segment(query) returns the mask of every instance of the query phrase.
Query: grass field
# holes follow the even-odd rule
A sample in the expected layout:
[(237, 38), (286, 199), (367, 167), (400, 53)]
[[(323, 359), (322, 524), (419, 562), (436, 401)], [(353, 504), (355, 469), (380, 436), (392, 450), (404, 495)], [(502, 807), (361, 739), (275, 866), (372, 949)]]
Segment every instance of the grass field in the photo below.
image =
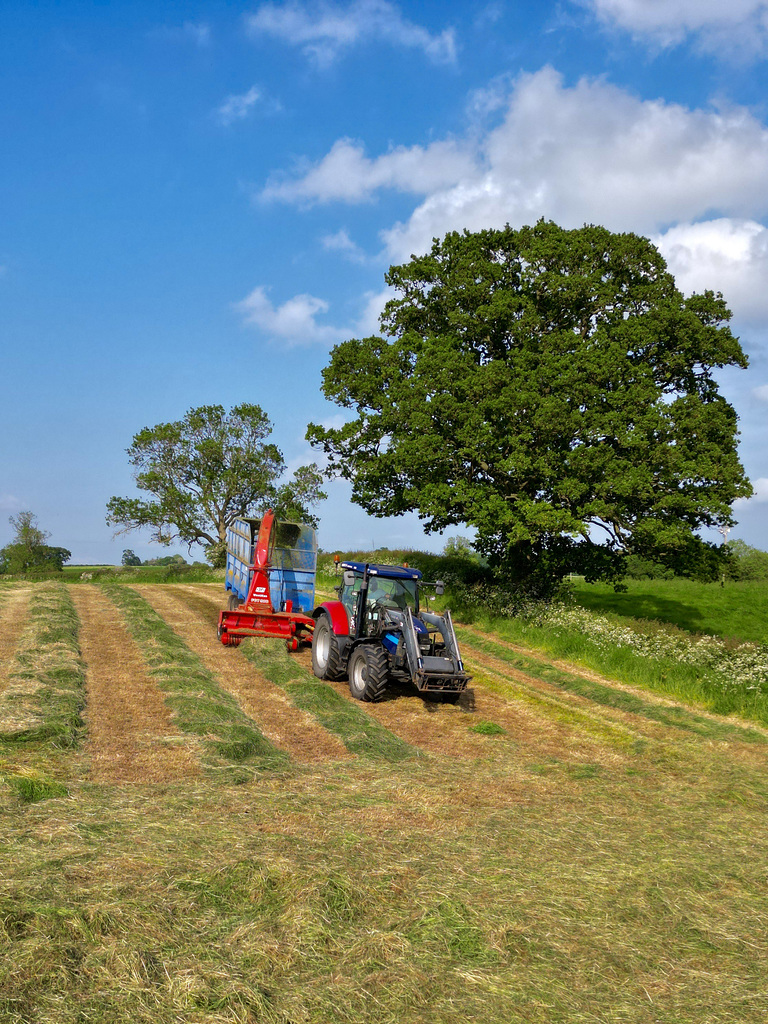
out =
[(228, 651), (215, 641), (215, 621), (223, 600), (221, 585), (180, 581), (157, 587), (137, 578), (126, 587), (85, 581), (0, 586), (0, 805), (4, 851), (0, 896), (0, 1018), (3, 1024), (331, 1022), (613, 1022), (622, 1024), (763, 1022), (768, 1011), (768, 911), (766, 830), (768, 731), (749, 721), (709, 714), (703, 702), (674, 700), (546, 658), (479, 622), (461, 624), (461, 645), (474, 681), (458, 706), (430, 704), (404, 689), (377, 706), (352, 701), (345, 685), (314, 680), (307, 651), (288, 656), (279, 642), (253, 641)]

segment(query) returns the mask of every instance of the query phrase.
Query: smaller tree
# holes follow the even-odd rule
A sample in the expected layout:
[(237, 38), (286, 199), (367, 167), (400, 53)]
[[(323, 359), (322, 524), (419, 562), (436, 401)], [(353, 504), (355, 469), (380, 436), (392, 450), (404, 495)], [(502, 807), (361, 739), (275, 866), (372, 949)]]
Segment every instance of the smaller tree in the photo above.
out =
[(137, 487), (150, 495), (149, 499), (112, 496), (107, 505), (107, 524), (120, 527), (123, 532), (150, 526), (154, 540), (167, 546), (176, 537), (191, 547), (196, 542), (205, 546), (207, 556), (212, 565), (223, 564), (227, 529), (235, 518), (259, 516), (272, 507), (279, 519), (299, 519), (317, 526), (317, 520), (308, 509), (327, 496), (321, 491), (322, 477), (315, 464), (298, 468), (288, 483), (278, 483), (286, 468), (280, 448), (268, 441), (273, 426), (260, 406), (243, 403), (227, 412), (219, 405), (191, 408), (181, 420), (143, 429), (136, 434), (127, 455), (136, 472)]
[(15, 531), (15, 536), (11, 543), (0, 550), (0, 572), (11, 574), (25, 574), (31, 572), (61, 572), (64, 564), (71, 558), (71, 552), (62, 547), (54, 547), (44, 544), (50, 535), (39, 528), (36, 518), (31, 511), (22, 511), (16, 517), (12, 516), (8, 519)]
[(124, 549), (122, 556), (122, 565), (128, 567), (136, 567), (141, 566), (142, 563), (140, 558), (130, 549)]

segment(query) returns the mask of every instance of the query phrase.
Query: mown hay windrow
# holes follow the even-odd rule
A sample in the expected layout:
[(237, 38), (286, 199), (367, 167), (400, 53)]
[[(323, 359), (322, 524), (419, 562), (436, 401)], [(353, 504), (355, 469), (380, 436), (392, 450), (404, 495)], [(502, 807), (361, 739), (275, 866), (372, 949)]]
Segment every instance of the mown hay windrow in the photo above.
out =
[(7, 684), (0, 698), (0, 741), (26, 741), (45, 740), (59, 747), (71, 747), (79, 741), (83, 731), (82, 711), (85, 698), (84, 688), (85, 672), (78, 644), (79, 619), (65, 585), (58, 583), (47, 583), (37, 586), (31, 600), (29, 621), (20, 638), (15, 658), (7, 677)]
[[(272, 743), (288, 752), (292, 759), (302, 762), (320, 762), (330, 759), (346, 759), (351, 755), (340, 740), (321, 726), (312, 716), (291, 704), (284, 690), (266, 678), (257, 665), (244, 658), (241, 651), (221, 645), (215, 636), (222, 591), (201, 596), (195, 588), (170, 586), (162, 587), (138, 587), (138, 591), (175, 631), (227, 691), (233, 695), (246, 714), (259, 724), (259, 728)], [(281, 641), (275, 639), (272, 644), (280, 646)]]
[(31, 587), (13, 586), (0, 589), (0, 693), (4, 690), (10, 670), (14, 661), (19, 640), (27, 623), (29, 614), (29, 601), (33, 591)]
[(172, 710), (176, 726), (184, 732), (199, 738), (207, 765), (212, 768), (237, 765), (241, 768), (260, 771), (285, 769), (289, 763), (289, 757), (269, 741), (231, 695), (222, 689), (200, 660), (173, 630), (134, 589), (123, 586), (110, 586), (104, 590), (122, 612), (127, 628), (144, 652), (150, 673), (163, 693), (168, 707)]
[(85, 584), (72, 587), (71, 594), (81, 619), (81, 649), (87, 668), (86, 684), (87, 698), (86, 717), (89, 738), (85, 747), (92, 781), (114, 783), (134, 782), (155, 783), (190, 777), (198, 773), (200, 767), (196, 740), (182, 733), (173, 723), (172, 716), (133, 639), (126, 629), (118, 610), (98, 586)]

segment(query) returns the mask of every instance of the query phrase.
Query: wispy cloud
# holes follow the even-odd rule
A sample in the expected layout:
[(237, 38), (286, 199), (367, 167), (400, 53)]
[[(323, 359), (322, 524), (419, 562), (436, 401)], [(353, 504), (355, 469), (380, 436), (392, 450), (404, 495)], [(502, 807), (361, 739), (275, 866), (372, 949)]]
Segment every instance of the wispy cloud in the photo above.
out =
[(228, 126), (235, 122), (246, 118), (256, 104), (261, 98), (261, 93), (258, 87), (254, 85), (245, 94), (230, 95), (216, 111), (216, 118), (221, 125)]
[(759, 504), (768, 503), (768, 478), (763, 477), (751, 480), (753, 490), (753, 495), (749, 498), (744, 498), (738, 499), (734, 502), (734, 506), (743, 506), (749, 503), (755, 503)]
[(328, 67), (345, 50), (357, 44), (383, 41), (396, 46), (419, 49), (434, 63), (453, 63), (457, 57), (454, 30), (449, 28), (435, 34), (403, 17), (399, 8), (388, 0), (355, 0), (347, 6), (335, 3), (265, 3), (253, 14), (246, 18), (247, 29), (252, 36), (270, 35), (299, 48), (320, 67)]
[(21, 508), (21, 502), (14, 494), (0, 493), (0, 512), (18, 512)]
[(720, 0), (572, 0), (576, 3), (591, 10), (602, 22), (630, 32), (635, 38), (648, 41), (664, 48), (677, 45), (690, 38), (703, 50), (732, 59), (753, 59), (768, 54), (768, 0), (737, 0), (728, 4)]
[(261, 192), (260, 198), (266, 200), (296, 201), (308, 204), (335, 201), (355, 203), (369, 200), (378, 189), (387, 188), (424, 195), (446, 186), (451, 186), (474, 174), (476, 170), (475, 157), (451, 140), (434, 143), (427, 147), (400, 147), (373, 159), (367, 157), (361, 144), (349, 139), (341, 139), (336, 142), (326, 156), (300, 177), (290, 178), (273, 178)]
[(365, 253), (351, 238), (345, 228), (343, 228), (332, 234), (324, 236), (321, 240), (321, 244), (325, 250), (333, 252), (338, 252), (346, 258), (355, 263), (364, 263), (366, 259)]
[(331, 346), (349, 335), (348, 330), (319, 323), (318, 317), (328, 313), (329, 305), (326, 301), (308, 294), (298, 294), (277, 307), (270, 300), (264, 287), (258, 285), (246, 298), (235, 305), (235, 309), (242, 315), (244, 323), (259, 329), (273, 340), (279, 340), (291, 346), (319, 344)]
[(356, 320), (343, 326), (335, 326), (322, 320), (330, 311), (329, 303), (315, 296), (304, 294), (293, 296), (280, 305), (273, 305), (264, 286), (258, 286), (243, 300), (235, 304), (234, 308), (241, 316), (244, 324), (255, 328), (273, 341), (281, 342), (289, 347), (317, 345), (330, 347), (348, 338), (367, 336), (380, 333), (380, 317), (387, 301), (395, 295), (390, 287), (377, 292), (369, 292), (362, 295), (360, 312)]
[(200, 48), (207, 47), (211, 42), (211, 30), (209, 25), (204, 22), (185, 21), (182, 25), (172, 26), (163, 26), (155, 29), (151, 32), (151, 36), (177, 43), (190, 43)]

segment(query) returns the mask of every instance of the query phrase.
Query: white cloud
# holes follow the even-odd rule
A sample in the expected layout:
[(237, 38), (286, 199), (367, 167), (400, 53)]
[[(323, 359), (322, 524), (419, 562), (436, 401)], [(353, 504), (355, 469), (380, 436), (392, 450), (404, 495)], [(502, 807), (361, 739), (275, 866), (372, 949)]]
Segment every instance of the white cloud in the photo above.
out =
[(768, 212), (768, 129), (746, 109), (694, 110), (662, 101), (645, 101), (601, 80), (584, 79), (567, 88), (558, 73), (546, 67), (535, 74), (523, 75), (509, 87), (500, 122), (466, 141), (437, 141), (426, 147), (399, 148), (376, 158), (366, 157), (361, 146), (345, 138), (336, 142), (324, 159), (296, 179), (269, 182), (261, 197), (301, 203), (336, 201), (362, 202), (384, 187), (424, 196), (407, 221), (383, 231), (389, 261), (399, 261), (429, 249), (432, 239), (452, 230), (521, 225), (544, 217), (570, 227), (599, 222), (613, 230), (632, 230), (652, 235), (679, 221), (690, 222), (712, 216), (756, 219)]
[(168, 40), (172, 42), (181, 44), (190, 42), (202, 49), (211, 43), (211, 32), (210, 27), (207, 23), (186, 21), (180, 26), (167, 26), (153, 30), (150, 34), (156, 38)]
[(366, 258), (364, 252), (351, 238), (347, 230), (343, 228), (333, 234), (324, 236), (321, 240), (322, 248), (332, 252), (338, 252), (353, 262), (358, 263), (364, 263)]
[(390, 299), (395, 297), (396, 293), (394, 289), (387, 287), (381, 291), (367, 293), (364, 297), (364, 307), (356, 325), (356, 336), (363, 337), (381, 334), (380, 318), (386, 304)]
[[(554, 69), (546, 68), (512, 82), (494, 81), (488, 102), (479, 104), (496, 120), (464, 140), (437, 141), (425, 147), (397, 148), (377, 157), (367, 157), (361, 145), (342, 138), (302, 176), (268, 184), (261, 196), (299, 204), (335, 201), (357, 203), (374, 198), (380, 189), (390, 188), (418, 197), (408, 218), (383, 230), (383, 261), (397, 263), (430, 249), (432, 239), (454, 230), (519, 226), (544, 217), (569, 228), (597, 222), (614, 231), (633, 231), (655, 237), (683, 291), (722, 290), (737, 319), (756, 323), (768, 315), (768, 228), (761, 222), (768, 213), (768, 127), (745, 108), (693, 109), (659, 100), (643, 100), (601, 80), (583, 79), (568, 88)], [(341, 249), (347, 242), (340, 232), (333, 243)]]
[(574, 0), (595, 13), (600, 20), (631, 32), (635, 37), (648, 39), (663, 47), (678, 45), (689, 36), (694, 37), (702, 49), (731, 57), (754, 58), (768, 51), (768, 0), (684, 0)]
[(245, 324), (259, 329), (274, 341), (281, 341), (290, 347), (315, 344), (330, 347), (346, 339), (380, 334), (379, 319), (385, 304), (395, 294), (392, 289), (386, 288), (379, 292), (368, 292), (362, 298), (362, 307), (359, 317), (354, 322), (340, 327), (318, 322), (318, 318), (328, 313), (331, 306), (324, 300), (307, 294), (296, 295), (277, 307), (269, 299), (263, 286), (258, 286), (243, 300), (235, 304), (234, 308), (240, 313)]
[(432, 238), (453, 229), (494, 227), (529, 223), (543, 216), (569, 227), (598, 222), (614, 230), (658, 231), (663, 225), (710, 215), (713, 210), (736, 217), (759, 216), (768, 210), (768, 129), (744, 109), (717, 111), (694, 110), (660, 101), (643, 101), (607, 83), (584, 79), (568, 89), (554, 70), (547, 68), (520, 78), (512, 89), (503, 121), (478, 142), (477, 165), (483, 165), (482, 173), (466, 176), (453, 187), (433, 191), (405, 224), (397, 224), (384, 234), (391, 259), (399, 260), (428, 248)]
[(693, 224), (687, 223), (679, 224), (654, 239), (666, 259), (679, 287), (686, 293), (708, 289), (722, 292), (727, 302), (740, 319), (757, 322), (768, 318), (768, 289), (764, 286), (768, 278), (768, 228), (754, 221), (723, 218)]
[(251, 110), (261, 97), (260, 90), (254, 84), (246, 93), (238, 95), (230, 95), (218, 109), (216, 115), (220, 124), (227, 126), (248, 116)]
[(210, 42), (211, 35), (209, 25), (204, 23), (187, 21), (183, 23), (182, 30), (183, 34), (194, 42), (197, 46), (202, 47), (207, 46)]
[(316, 344), (331, 345), (351, 336), (347, 330), (317, 323), (317, 317), (328, 312), (329, 304), (323, 300), (307, 294), (296, 295), (276, 308), (268, 298), (264, 287), (258, 286), (246, 298), (235, 305), (236, 310), (241, 313), (246, 324), (259, 328), (273, 340), (279, 340), (291, 346)]
[(429, 59), (436, 63), (453, 63), (457, 54), (453, 29), (447, 29), (438, 34), (432, 34), (426, 29), (405, 19), (396, 5), (388, 0), (355, 0), (346, 6), (335, 3), (264, 3), (255, 13), (246, 18), (246, 26), (251, 35), (269, 34), (298, 47), (320, 67), (329, 66), (343, 50), (357, 43), (386, 41), (393, 45), (422, 50)]
[(378, 189), (390, 188), (405, 192), (424, 195), (442, 187), (449, 186), (477, 172), (473, 155), (451, 140), (433, 143), (427, 147), (399, 147), (375, 159), (366, 156), (362, 145), (346, 138), (337, 141), (325, 157), (298, 179), (271, 180), (259, 195), (262, 199), (306, 203), (336, 201), (355, 203), (369, 200)]
[(752, 391), (752, 393), (759, 401), (768, 403), (768, 384), (755, 387)]
[(763, 477), (751, 480), (754, 494), (748, 499), (737, 499), (734, 503), (734, 507), (742, 507), (751, 503), (761, 504), (768, 503), (768, 478)]

